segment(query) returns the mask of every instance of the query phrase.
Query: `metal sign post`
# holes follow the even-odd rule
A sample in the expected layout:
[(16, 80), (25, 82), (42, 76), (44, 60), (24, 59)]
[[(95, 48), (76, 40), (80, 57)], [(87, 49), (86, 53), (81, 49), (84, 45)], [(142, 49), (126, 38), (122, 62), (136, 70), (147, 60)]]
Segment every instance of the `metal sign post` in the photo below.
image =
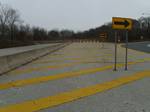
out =
[(117, 71), (117, 31), (115, 31), (115, 58), (114, 62), (115, 60), (114, 67), (114, 71)]
[[(125, 70), (128, 70), (128, 30), (131, 30), (133, 26), (132, 19), (128, 18), (114, 17), (112, 19), (112, 28), (116, 30), (125, 30), (126, 32), (126, 48), (125, 63)], [(117, 69), (117, 31), (115, 31), (115, 62), (114, 71), (118, 70)]]
[(126, 30), (126, 49), (125, 62), (125, 70), (128, 70), (128, 30)]
[(102, 48), (104, 48), (104, 42), (105, 42), (107, 38), (107, 34), (108, 33), (104, 32), (100, 34), (101, 44), (102, 42)]

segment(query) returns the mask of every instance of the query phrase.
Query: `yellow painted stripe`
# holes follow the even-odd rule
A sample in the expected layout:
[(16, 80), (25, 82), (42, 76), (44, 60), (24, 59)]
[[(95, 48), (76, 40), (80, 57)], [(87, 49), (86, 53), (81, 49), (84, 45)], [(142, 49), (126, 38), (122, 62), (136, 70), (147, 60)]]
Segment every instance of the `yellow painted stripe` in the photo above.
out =
[(137, 64), (138, 63), (142, 62), (141, 63), (143, 62), (150, 61), (150, 58), (145, 58), (143, 59), (137, 60)]
[[(39, 64), (52, 63), (61, 62), (65, 62), (64, 60), (48, 60), (44, 61), (40, 61), (32, 64)], [(76, 59), (78, 60), (66, 60), (66, 61), (71, 61), (71, 63), (80, 63), (80, 64), (85, 61), (82, 61), (85, 60), (87, 59), (82, 59), (82, 60), (81, 62), (80, 59)], [(100, 61), (101, 61), (101, 60), (100, 59)], [(67, 62), (68, 63), (70, 62)]]
[(107, 55), (99, 56), (88, 57), (84, 57), (70, 58), (62, 58), (59, 60), (48, 60), (40, 61), (42, 60), (33, 62), (33, 64), (42, 64), (46, 63), (59, 62), (72, 61), (85, 60), (89, 60), (97, 58), (102, 59), (100, 58), (110, 59), (114, 59), (112, 57), (108, 57), (112, 54), (105, 54)]
[(128, 48), (129, 50), (129, 52), (134, 52), (136, 54), (140, 55), (149, 54), (149, 53), (142, 51), (135, 50), (130, 48)]
[(144, 61), (150, 61), (150, 58), (144, 58)]
[(34, 64), (39, 64), (50, 63), (63, 62), (67, 61), (65, 60), (45, 60), (43, 61), (38, 61), (31, 63)]
[(130, 58), (137, 58), (135, 56), (131, 55), (127, 56)]
[[(101, 60), (96, 61), (94, 60), (89, 60), (85, 59), (81, 61), (75, 61), (70, 63), (80, 63), (78, 64), (85, 63), (89, 63), (100, 62), (104, 62), (104, 60), (106, 60), (110, 61), (114, 58), (105, 57)], [(35, 63), (38, 63), (43, 64), (47, 63), (58, 62), (63, 62), (63, 60), (57, 60), (59, 61), (52, 60), (49, 60), (45, 61), (40, 61)], [(142, 59), (138, 59), (137, 61), (134, 62), (138, 63), (148, 61), (150, 61), (150, 58), (146, 58)], [(132, 58), (134, 58), (133, 56)], [(130, 56), (130, 58), (131, 58), (131, 57)]]
[[(17, 87), (29, 85), (33, 84), (40, 83), (48, 81), (61, 79), (65, 78), (69, 78), (78, 76), (83, 75), (89, 75), (90, 73), (94, 73), (106, 70), (112, 69), (113, 67), (113, 65), (109, 65), (109, 66), (100, 67), (98, 68), (86, 69), (78, 71), (72, 72), (68, 72), (60, 74), (53, 75), (49, 76), (45, 76), (33, 78), (20, 80), (10, 82), (6, 83), (1, 83), (0, 86), (0, 90), (5, 89), (11, 88), (13, 87)], [(123, 66), (123, 64), (119, 64), (116, 66), (121, 67)]]
[(74, 90), (62, 93), (52, 96), (41, 98), (29, 101), (22, 102), (17, 104), (14, 104), (3, 107), (0, 108), (0, 112), (33, 112), (48, 108), (50, 108), (56, 106), (73, 101), (92, 95), (102, 92), (107, 91), (114, 88), (130, 83), (134, 81), (142, 79), (150, 76), (150, 71), (142, 71), (144, 72), (137, 73), (133, 75), (124, 77), (121, 77), (114, 80), (108, 82), (104, 82), (104, 83), (91, 86), (89, 86), (85, 88), (76, 89)]
[(72, 63), (70, 64), (64, 64), (60, 65), (46, 66), (38, 67), (34, 68), (20, 69), (13, 71), (10, 73), (17, 75), (18, 74), (22, 74), (29, 73), (35, 71), (40, 71), (52, 69), (56, 69), (61, 68), (74, 66), (80, 63)]
[[(42, 71), (50, 69), (57, 69), (61, 68), (74, 66), (79, 64), (86, 63), (90, 62), (89, 63), (91, 62), (87, 61), (89, 62), (83, 61), (77, 61), (79, 62), (74, 62), (66, 64), (58, 65), (49, 66), (45, 66), (33, 68), (19, 69), (12, 71), (10, 72), (13, 74), (18, 75), (16, 74), (21, 74), (30, 73), (34, 71)], [(57, 62), (65, 61), (63, 60), (50, 60), (46, 61), (43, 61), (39, 62), (41, 61), (37, 62), (36, 61), (36, 65), (38, 63), (44, 63), (42, 64), (46, 63)], [(107, 60), (113, 59), (111, 58), (107, 58)], [(97, 61), (99, 62), (103, 62), (102, 59), (101, 61)]]
[[(70, 72), (59, 74), (54, 75), (50, 76), (45, 76), (33, 78), (20, 80), (9, 82), (5, 83), (1, 83), (0, 86), (0, 90), (6, 89), (14, 87), (18, 87), (25, 86), (33, 84), (47, 82), (47, 81), (56, 80), (60, 79), (67, 78), (75, 77), (83, 75), (90, 75), (90, 73), (94, 73), (103, 71), (112, 69), (114, 65), (110, 65), (102, 67), (98, 68), (94, 68), (81, 70), (80, 71)], [(138, 63), (136, 62), (129, 62), (128, 65), (132, 65)], [(117, 67), (122, 67), (125, 65), (123, 64), (117, 64)]]

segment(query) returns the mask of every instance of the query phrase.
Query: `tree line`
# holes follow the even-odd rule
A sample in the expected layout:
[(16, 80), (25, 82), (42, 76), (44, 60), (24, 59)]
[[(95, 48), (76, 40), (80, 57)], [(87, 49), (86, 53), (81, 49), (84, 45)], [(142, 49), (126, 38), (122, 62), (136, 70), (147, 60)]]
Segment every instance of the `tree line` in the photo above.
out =
[[(129, 41), (141, 41), (150, 40), (150, 17), (142, 17), (140, 18), (136, 20), (137, 19), (132, 19), (133, 24), (132, 29), (133, 30), (129, 30)], [(99, 36), (104, 33), (108, 34), (107, 35), (107, 38), (106, 36), (105, 41), (110, 42), (114, 42), (115, 38), (115, 32), (116, 30), (113, 30), (112, 27), (112, 22), (109, 22), (99, 27), (87, 30), (88, 31), (81, 32), (76, 34), (76, 38), (81, 39), (88, 39), (86, 38), (91, 39), (101, 40), (103, 39)], [(125, 40), (125, 33), (127, 33), (123, 30), (117, 30), (117, 36), (119, 42), (124, 42)]]
[[(109, 22), (106, 24), (102, 25), (99, 27), (90, 29), (86, 31), (80, 32), (75, 33), (74, 31), (70, 30), (62, 30), (60, 31), (56, 29), (55, 30), (51, 30), (49, 31), (43, 28), (39, 27), (32, 27), (29, 25), (24, 23), (20, 16), (20, 14), (18, 10), (14, 9), (10, 6), (3, 4), (0, 3), (0, 41), (7, 40), (7, 41), (16, 42), (31, 43), (35, 41), (46, 41), (65, 40), (70, 40), (83, 39), (87, 39), (91, 40), (92, 39), (101, 40), (100, 34), (102, 33), (106, 33), (107, 34), (107, 38), (104, 40), (107, 41), (114, 42), (114, 31), (112, 28), (112, 24), (113, 23)], [(150, 17), (142, 17), (137, 20), (133, 19), (133, 28), (130, 32), (129, 30), (129, 41), (136, 41), (149, 40), (150, 38)], [(120, 41), (124, 41), (125, 39), (125, 32), (120, 30), (120, 32), (118, 29), (118, 40)]]
[(27, 42), (38, 41), (62, 40), (68, 39), (70, 37), (74, 34), (74, 31), (65, 29), (60, 31), (56, 29), (57, 30), (51, 30), (49, 31), (43, 28), (39, 27), (31, 27), (30, 25), (26, 24), (25, 25), (23, 21), (20, 17), (20, 14), (18, 10), (16, 10), (11, 7), (7, 5), (3, 4), (0, 3), (0, 40), (15, 41)]

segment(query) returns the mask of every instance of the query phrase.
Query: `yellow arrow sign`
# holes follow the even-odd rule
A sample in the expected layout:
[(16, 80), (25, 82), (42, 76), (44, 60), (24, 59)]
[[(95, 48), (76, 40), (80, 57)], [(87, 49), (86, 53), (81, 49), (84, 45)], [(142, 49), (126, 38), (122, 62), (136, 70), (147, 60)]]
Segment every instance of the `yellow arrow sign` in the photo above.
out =
[(114, 29), (127, 30), (131, 30), (132, 28), (132, 19), (127, 18), (113, 17), (112, 20), (112, 28)]

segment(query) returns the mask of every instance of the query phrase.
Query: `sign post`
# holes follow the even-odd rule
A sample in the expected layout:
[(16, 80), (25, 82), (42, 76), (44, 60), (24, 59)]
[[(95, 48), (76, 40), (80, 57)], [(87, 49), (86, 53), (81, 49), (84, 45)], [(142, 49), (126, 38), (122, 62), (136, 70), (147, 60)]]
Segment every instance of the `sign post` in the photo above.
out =
[(104, 43), (107, 38), (107, 34), (108, 33), (104, 32), (100, 34), (100, 39), (102, 44), (102, 48), (104, 48)]
[(115, 62), (114, 67), (114, 71), (117, 71), (117, 31), (115, 31)]
[(128, 70), (128, 30), (126, 30), (126, 50), (125, 63), (125, 70)]
[[(126, 32), (126, 40), (125, 38), (126, 42), (126, 48), (125, 63), (125, 70), (128, 70), (128, 30), (131, 30), (132, 28), (132, 20), (128, 18), (113, 17), (112, 20), (112, 28), (116, 30), (125, 30)], [(115, 62), (114, 69), (116, 72), (117, 68), (117, 31), (115, 31)]]

